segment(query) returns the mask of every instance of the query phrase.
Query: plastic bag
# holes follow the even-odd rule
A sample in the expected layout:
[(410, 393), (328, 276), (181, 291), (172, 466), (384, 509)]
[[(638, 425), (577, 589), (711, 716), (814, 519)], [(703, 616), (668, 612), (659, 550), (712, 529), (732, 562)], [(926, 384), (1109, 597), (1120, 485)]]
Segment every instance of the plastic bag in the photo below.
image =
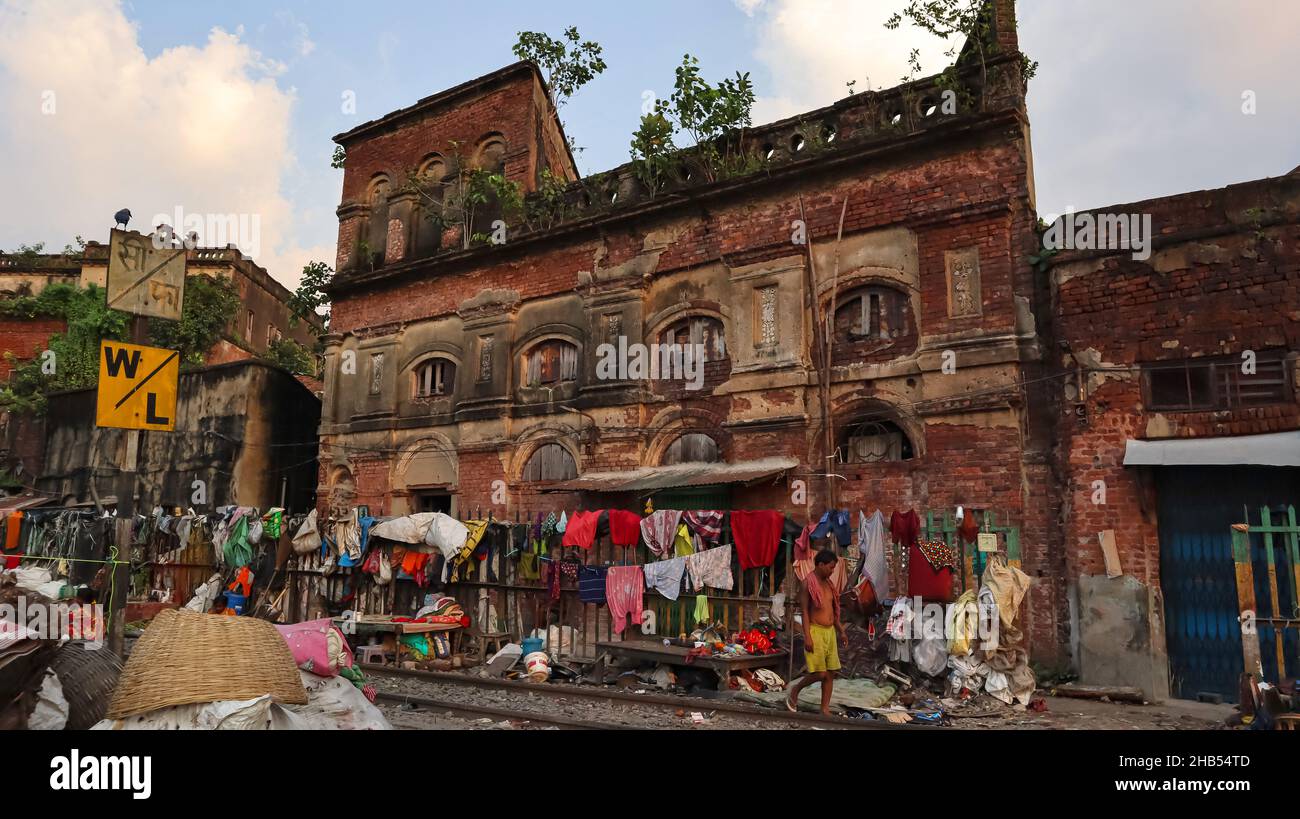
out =
[(294, 553), (300, 555), (308, 554), (319, 549), (321, 544), (320, 534), (317, 530), (317, 511), (313, 509), (293, 537), (292, 546)]
[(925, 637), (916, 642), (913, 652), (913, 662), (919, 670), (930, 676), (936, 676), (942, 673), (947, 666), (948, 653), (947, 648), (947, 641), (943, 635)]

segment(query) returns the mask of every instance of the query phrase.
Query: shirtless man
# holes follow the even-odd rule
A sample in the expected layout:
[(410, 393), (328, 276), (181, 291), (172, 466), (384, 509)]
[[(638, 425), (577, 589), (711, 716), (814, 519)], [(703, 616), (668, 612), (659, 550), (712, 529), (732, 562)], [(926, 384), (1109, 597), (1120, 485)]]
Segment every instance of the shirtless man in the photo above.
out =
[(837, 638), (847, 642), (839, 614), (838, 596), (829, 581), (838, 560), (832, 552), (824, 550), (818, 552), (815, 558), (813, 571), (805, 576), (800, 596), (806, 665), (808, 673), (791, 686), (786, 701), (787, 710), (797, 711), (798, 696), (801, 690), (813, 682), (821, 681), (821, 713), (828, 714), (832, 693), (834, 673), (841, 668), (837, 647)]

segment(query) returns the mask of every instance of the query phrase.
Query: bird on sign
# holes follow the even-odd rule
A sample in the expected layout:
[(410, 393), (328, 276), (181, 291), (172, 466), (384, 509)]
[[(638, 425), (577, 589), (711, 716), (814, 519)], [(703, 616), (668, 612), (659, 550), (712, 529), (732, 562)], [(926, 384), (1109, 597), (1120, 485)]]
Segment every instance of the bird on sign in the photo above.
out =
[(118, 211), (114, 216), (115, 222), (115, 226), (120, 224), (124, 228), (126, 227), (132, 215), (129, 209), (124, 208)]

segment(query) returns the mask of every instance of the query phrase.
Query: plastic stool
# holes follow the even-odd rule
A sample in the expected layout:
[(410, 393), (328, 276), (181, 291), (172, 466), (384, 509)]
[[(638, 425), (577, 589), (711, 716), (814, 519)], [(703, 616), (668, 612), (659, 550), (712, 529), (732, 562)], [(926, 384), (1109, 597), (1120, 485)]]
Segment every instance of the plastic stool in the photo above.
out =
[(371, 663), (377, 660), (378, 664), (382, 665), (386, 664), (385, 659), (385, 653), (382, 645), (366, 645), (357, 647), (357, 658), (360, 663)]

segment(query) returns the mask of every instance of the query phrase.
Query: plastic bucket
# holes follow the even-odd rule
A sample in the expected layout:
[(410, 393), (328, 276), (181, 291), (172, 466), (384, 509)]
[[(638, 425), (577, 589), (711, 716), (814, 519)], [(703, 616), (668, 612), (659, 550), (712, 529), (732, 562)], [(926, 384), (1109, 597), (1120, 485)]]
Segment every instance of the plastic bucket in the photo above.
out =
[(533, 653), (542, 651), (544, 639), (536, 637), (529, 637), (521, 641), (522, 654), (526, 656)]
[(529, 677), (535, 682), (543, 682), (550, 678), (549, 657), (545, 652), (538, 651), (527, 654), (524, 658), (526, 670)]
[(231, 592), (226, 592), (226, 603), (228, 608), (234, 609), (237, 613), (242, 615), (247, 603), (247, 596), (238, 594)]

